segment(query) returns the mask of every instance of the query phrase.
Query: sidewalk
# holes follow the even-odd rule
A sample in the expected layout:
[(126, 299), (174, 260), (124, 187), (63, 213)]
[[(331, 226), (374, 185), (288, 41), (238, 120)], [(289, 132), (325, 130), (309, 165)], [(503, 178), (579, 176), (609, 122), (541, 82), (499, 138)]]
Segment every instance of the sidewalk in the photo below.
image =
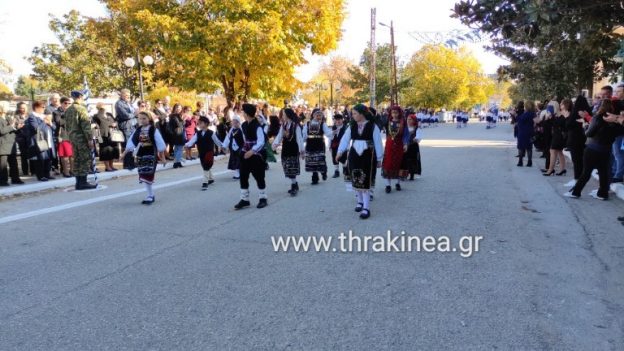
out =
[[(13, 197), (42, 191), (66, 188), (75, 186), (75, 177), (65, 178), (61, 175), (55, 179), (45, 182), (38, 181), (33, 177), (22, 177), (26, 184), (20, 185), (12, 185), (8, 187), (4, 187), (0, 188), (0, 199), (8, 197)], [(137, 169), (131, 170), (121, 169), (114, 172), (103, 172), (97, 173), (98, 182), (117, 178), (137, 175)], [(166, 165), (158, 164), (157, 169), (158, 172), (173, 169), (173, 161), (168, 161)], [(187, 160), (183, 162), (183, 166), (190, 166), (197, 165), (201, 162), (197, 159), (195, 160)], [(226, 158), (226, 156), (220, 155), (215, 157), (215, 161)], [(94, 181), (91, 173), (88, 177), (90, 182)]]
[[(612, 184), (611, 185), (611, 191), (613, 191), (617, 197), (618, 197), (623, 200), (624, 200), (624, 183), (614, 183)], [(571, 163), (571, 156), (569, 152), (564, 150), (564, 154), (568, 160), (570, 160)], [(597, 180), (599, 179), (596, 171), (594, 171), (593, 174), (593, 178)]]

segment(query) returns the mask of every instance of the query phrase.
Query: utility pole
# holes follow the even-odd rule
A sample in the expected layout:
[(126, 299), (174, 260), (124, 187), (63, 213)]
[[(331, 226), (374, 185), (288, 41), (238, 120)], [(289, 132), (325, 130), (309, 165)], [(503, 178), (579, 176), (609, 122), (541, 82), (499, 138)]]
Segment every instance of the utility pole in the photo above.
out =
[(370, 45), (371, 59), (369, 73), (370, 71), (370, 88), (369, 86), (370, 94), (370, 107), (376, 107), (376, 43), (375, 39), (376, 25), (376, 8), (371, 8), (371, 28)]
[(394, 33), (393, 22), (392, 20), (390, 25), (391, 37), (392, 59), (392, 75), (393, 73), (392, 82), (392, 89), (391, 106), (398, 105), (398, 91), (397, 74), (397, 70), (396, 55), (395, 48)]

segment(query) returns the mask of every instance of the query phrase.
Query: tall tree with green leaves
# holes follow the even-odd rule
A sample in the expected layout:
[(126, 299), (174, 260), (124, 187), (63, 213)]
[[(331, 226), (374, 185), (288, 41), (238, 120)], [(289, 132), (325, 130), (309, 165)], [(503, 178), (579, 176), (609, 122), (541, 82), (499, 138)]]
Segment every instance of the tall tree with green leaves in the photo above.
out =
[[(376, 47), (375, 67), (376, 71), (376, 92), (375, 96), (377, 104), (390, 103), (392, 82), (392, 48), (390, 44), (383, 44)], [(348, 83), (349, 87), (357, 90), (354, 102), (366, 102), (370, 100), (370, 87), (369, 82), (371, 70), (371, 64), (372, 58), (370, 44), (364, 51), (360, 59), (359, 66), (349, 68), (351, 78)], [(401, 69), (397, 68), (399, 74), (400, 75)]]
[(621, 35), (616, 34), (615, 29), (622, 24), (624, 10), (618, 1), (608, 0), (585, 1), (581, 0), (555, 1), (533, 0), (462, 0), (455, 5), (454, 14), (465, 24), (489, 34), (492, 40), (489, 49), (511, 61), (510, 65), (501, 67), (499, 74), (503, 79), (510, 78), (517, 80), (518, 84), (517, 89), (531, 95), (541, 95), (541, 98), (555, 95), (566, 96), (585, 88), (591, 89), (593, 81), (613, 74), (619, 67), (614, 58)]

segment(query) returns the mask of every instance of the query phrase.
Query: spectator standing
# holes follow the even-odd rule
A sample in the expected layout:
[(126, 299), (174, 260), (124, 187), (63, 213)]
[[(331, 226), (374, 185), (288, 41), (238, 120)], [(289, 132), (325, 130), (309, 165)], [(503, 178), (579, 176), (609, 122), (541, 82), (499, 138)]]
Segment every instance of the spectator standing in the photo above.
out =
[(111, 130), (115, 130), (117, 126), (114, 117), (110, 113), (106, 111), (102, 103), (96, 104), (98, 112), (93, 117), (93, 121), (99, 126), (101, 141), (99, 145), (99, 160), (104, 163), (106, 172), (112, 172), (118, 170), (113, 167), (113, 161), (120, 158), (120, 147), (118, 142), (113, 142), (111, 139)]
[(134, 131), (136, 123), (136, 119), (135, 110), (130, 101), (130, 91), (127, 89), (122, 89), (121, 92), (120, 98), (115, 105), (116, 120), (119, 128), (124, 134), (126, 141), (130, 138)]
[[(51, 119), (48, 123), (44, 114), (45, 110), (45, 101), (35, 101), (33, 104), (33, 110), (25, 122), (22, 132), (27, 141), (27, 147), (26, 152), (28, 157), (33, 161), (34, 171), (36, 176), (39, 181), (47, 181), (55, 178), (50, 175), (52, 154), (54, 147), (52, 138)], [(43, 141), (45, 141), (45, 147)]]
[(533, 147), (532, 143), (532, 139), (534, 131), (534, 120), (536, 116), (536, 110), (535, 103), (529, 100), (524, 103), (524, 113), (518, 116), (516, 121), (517, 133), (516, 132), (517, 140), (517, 146), (519, 153), (519, 159), (517, 164), (518, 168), (523, 166), (523, 159), (526, 154), (527, 158), (527, 167), (532, 167), (532, 151)]
[(182, 118), (182, 108), (180, 104), (175, 104), (172, 109), (172, 113), (169, 117), (169, 129), (171, 133), (171, 137), (170, 141), (174, 148), (174, 163), (173, 168), (179, 168), (183, 167), (181, 163), (182, 161), (184, 146), (186, 142), (185, 137), (184, 121)]
[(10, 175), (11, 180), (11, 184), (23, 184), (19, 176), (19, 172), (16, 155), (17, 155), (16, 137), (17, 130), (11, 118), (7, 117), (4, 105), (0, 105), (0, 186), (9, 186), (8, 180)]
[(22, 102), (17, 104), (15, 113), (13, 119), (14, 126), (17, 130), (16, 137), (16, 143), (19, 149), (21, 164), (22, 175), (27, 176), (31, 174), (31, 170), (27, 153), (28, 145), (26, 137), (24, 136), (23, 129), (25, 122), (28, 117), (28, 111), (26, 103)]

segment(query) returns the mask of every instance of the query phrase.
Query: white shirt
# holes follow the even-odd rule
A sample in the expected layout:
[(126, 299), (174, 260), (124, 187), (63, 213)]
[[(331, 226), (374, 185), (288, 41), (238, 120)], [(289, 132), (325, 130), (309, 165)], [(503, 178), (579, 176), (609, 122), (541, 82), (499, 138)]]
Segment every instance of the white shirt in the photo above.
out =
[[(295, 129), (296, 139), (300, 152), (304, 151), (304, 141), (300, 126), (296, 125)], [(283, 138), (284, 131), (285, 127), (281, 127), (277, 136), (276, 136), (272, 145), (274, 149), (275, 148), (279, 145)], [(291, 121), (290, 120), (286, 126), (286, 129), (290, 129), (293, 122)]]
[[(378, 127), (374, 125), (373, 135), (373, 139), (375, 151), (377, 157), (377, 161), (381, 162), (383, 159), (383, 146), (381, 137), (381, 133)], [(340, 142), (338, 150), (338, 154), (341, 154), (347, 151), (351, 143), (351, 128), (347, 127), (343, 136)], [(362, 150), (368, 147), (368, 146), (365, 140), (353, 140), (353, 146), (357, 151), (357, 149)], [(365, 124), (370, 122), (366, 121)]]
[[(242, 145), (238, 145), (235, 139), (232, 138), (232, 134), (235, 129), (233, 128), (231, 128), (223, 142), (223, 145), (229, 145), (230, 143), (230, 139), (232, 139), (232, 151), (236, 152), (237, 151), (242, 147)], [(238, 128), (239, 131), (242, 135), (242, 129)]]
[[(189, 148), (193, 146), (197, 141), (197, 135), (201, 133), (203, 137), (203, 135), (207, 132), (205, 131), (200, 131), (196, 133), (195, 133), (191, 139), (190, 141), (185, 144), (185, 147)], [(217, 138), (216, 133), (213, 133), (212, 135), (212, 139), (215, 144), (221, 148), (223, 148), (223, 145), (219, 139)]]
[[(166, 145), (158, 129), (155, 129), (154, 136), (154, 140), (156, 148), (158, 152), (164, 152), (166, 147)], [(140, 148), (141, 144), (135, 146), (133, 142), (132, 137), (128, 139), (126, 146), (126, 150), (129, 152), (133, 152), (136, 148)], [(145, 130), (149, 127), (141, 127), (141, 131), (139, 131), (140, 134), (142, 130)]]

